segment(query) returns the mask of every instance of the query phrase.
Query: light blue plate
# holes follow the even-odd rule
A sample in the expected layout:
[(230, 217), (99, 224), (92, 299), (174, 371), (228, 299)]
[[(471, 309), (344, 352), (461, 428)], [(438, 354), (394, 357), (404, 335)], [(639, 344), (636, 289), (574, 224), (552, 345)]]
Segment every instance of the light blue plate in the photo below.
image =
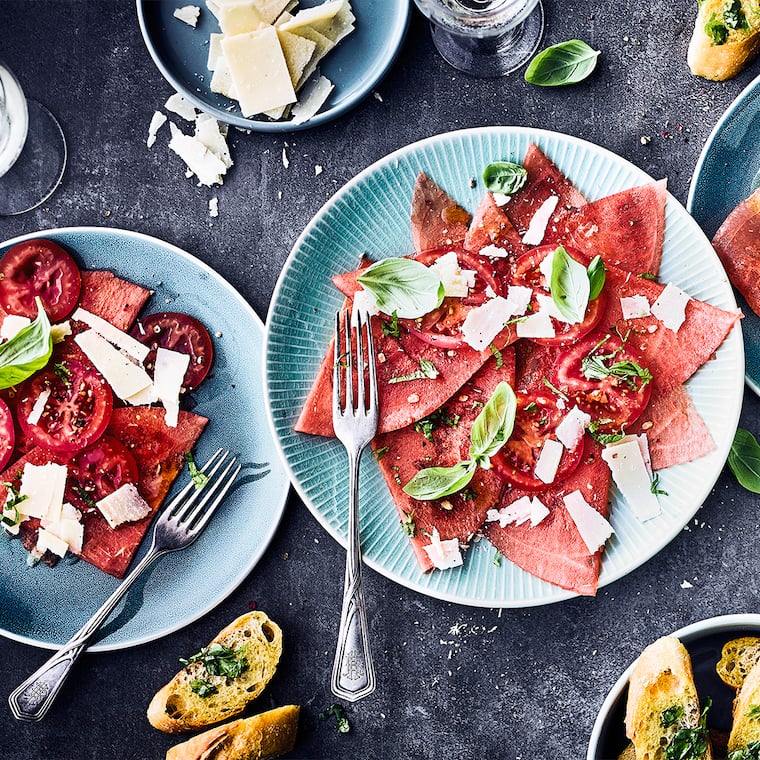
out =
[[(260, 132), (286, 132), (311, 128), (333, 120), (358, 104), (379, 82), (393, 63), (405, 37), (410, 15), (410, 0), (351, 0), (351, 6), (356, 19), (354, 31), (340, 42), (320, 63), (320, 70), (335, 86), (322, 111), (306, 122), (296, 125), (288, 121), (273, 121), (263, 118), (243, 118), (237, 103), (210, 90), (211, 73), (207, 68), (209, 34), (220, 31), (219, 24), (203, 2), (194, 2), (201, 10), (196, 29), (173, 17), (174, 10), (189, 3), (184, 0), (137, 0), (137, 13), (144, 40), (154, 61), (165, 78), (186, 98), (198, 108), (229, 124)], [(325, 0), (301, 0), (299, 7), (306, 8), (320, 4)]]
[[(630, 163), (587, 142), (556, 133), (516, 127), (492, 127), (444, 134), (413, 144), (382, 159), (349, 182), (319, 211), (295, 244), (279, 279), (269, 311), (265, 347), (266, 396), (277, 443), (299, 494), (321, 524), (337, 540), (345, 544), (348, 483), (345, 451), (338, 441), (294, 433), (293, 428), (331, 336), (335, 311), (343, 300), (329, 280), (333, 274), (354, 269), (362, 252), (376, 258), (405, 254), (412, 250), (409, 216), (410, 201), (417, 172), (425, 171), (467, 209), (474, 210), (484, 191), (481, 182), (471, 187), (471, 178), (479, 178), (485, 165), (494, 160), (521, 161), (529, 144), (535, 141), (588, 198), (595, 199), (651, 179)], [(663, 510), (660, 517), (640, 524), (613, 489), (611, 521), (616, 532), (604, 555), (600, 583), (605, 585), (629, 572), (654, 555), (677, 535), (707, 497), (725, 462), (741, 409), (744, 365), (740, 328), (734, 329), (713, 360), (689, 380), (688, 390), (714, 437), (718, 450), (695, 462), (662, 472)], [(361, 486), (362, 543), (367, 564), (386, 576), (423, 594), (464, 604), (492, 607), (522, 607), (557, 601), (573, 595), (536, 579), (505, 560), (495, 567), (493, 547), (485, 540), (472, 543), (461, 569), (421, 574), (374, 457), (364, 456)], [(731, 310), (736, 304), (723, 269), (701, 229), (671, 195), (666, 205), (666, 231), (661, 275), (664, 282), (673, 281), (693, 296)]]
[[(760, 184), (760, 76), (750, 83), (725, 112), (709, 136), (700, 156), (693, 176), (687, 201), (687, 208), (711, 240), (730, 212)], [(760, 395), (760, 317), (754, 314), (741, 296), (737, 296), (745, 317), (742, 321), (746, 356), (746, 383), (755, 393)]]
[[(0, 245), (0, 257), (12, 244), (35, 237), (53, 239), (69, 250), (86, 269), (105, 269), (155, 291), (143, 313), (168, 310), (187, 313), (199, 319), (209, 330), (214, 340), (215, 358), (211, 374), (193, 395), (198, 405), (192, 410), (210, 420), (195, 449), (197, 462), (203, 462), (219, 447), (229, 448), (245, 466), (242, 475), (201, 537), (188, 549), (160, 558), (135, 585), (111, 620), (107, 622), (91, 651), (121, 649), (159, 638), (190, 623), (213, 609), (245, 579), (267, 547), (282, 516), (289, 488), (288, 477), (275, 456), (260, 383), (263, 325), (253, 310), (228, 283), (204, 263), (172, 245), (138, 233), (99, 228), (64, 228), (16, 238)], [(65, 643), (118, 585), (117, 580), (82, 561), (62, 560), (56, 568), (26, 566), (26, 553), (18, 541), (0, 538), (0, 635), (50, 649)], [(137, 556), (143, 556), (149, 542), (147, 536)], [(178, 480), (187, 481), (184, 471)]]

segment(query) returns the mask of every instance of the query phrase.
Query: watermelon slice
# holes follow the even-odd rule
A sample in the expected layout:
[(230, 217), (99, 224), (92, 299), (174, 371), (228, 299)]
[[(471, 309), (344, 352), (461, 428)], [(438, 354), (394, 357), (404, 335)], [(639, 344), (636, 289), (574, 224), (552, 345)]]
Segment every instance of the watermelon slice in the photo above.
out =
[(402, 522), (413, 526), (412, 546), (422, 571), (428, 571), (434, 567), (423, 547), (430, 544), (430, 537), (435, 527), (443, 541), (456, 537), (464, 544), (481, 526), (488, 510), (494, 507), (505, 485), (493, 471), (478, 469), (468, 488), (462, 492), (433, 501), (415, 500), (403, 491), (403, 487), (420, 469), (436, 466), (452, 466), (469, 456), (470, 430), (484, 403), (488, 401), (499, 382), (504, 381), (514, 385), (514, 351), (510, 348), (502, 352), (502, 364), (499, 368), (495, 359), (491, 359), (446, 403), (430, 418), (419, 424), (376, 436), (372, 446)]
[(478, 253), (482, 248), (492, 245), (502, 248), (511, 253), (513, 258), (521, 254), (527, 249), (506, 213), (503, 206), (497, 205), (492, 194), (488, 192), (484, 196), (474, 214), (466, 235), (464, 239), (464, 247), (468, 250)]
[(132, 324), (151, 294), (150, 290), (120, 278), (108, 271), (100, 270), (82, 270), (82, 286), (79, 307), (106, 320), (118, 328), (126, 331)]
[(414, 250), (419, 252), (452, 244), (464, 240), (470, 219), (470, 214), (424, 173), (420, 173), (416, 178), (411, 207), (411, 230)]

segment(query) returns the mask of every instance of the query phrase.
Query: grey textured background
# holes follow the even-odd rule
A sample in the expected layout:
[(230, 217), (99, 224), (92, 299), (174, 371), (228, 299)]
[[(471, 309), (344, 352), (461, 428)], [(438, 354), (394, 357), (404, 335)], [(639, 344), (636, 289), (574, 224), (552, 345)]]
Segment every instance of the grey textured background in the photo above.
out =
[[(4, 760), (150, 759), (160, 757), (175, 740), (152, 729), (143, 716), (151, 695), (174, 672), (177, 657), (193, 651), (253, 602), (282, 625), (287, 648), (279, 672), (257, 706), (295, 702), (303, 706), (300, 740), (292, 758), (510, 758), (583, 758), (594, 718), (608, 689), (641, 648), (659, 635), (706, 616), (758, 610), (757, 501), (724, 472), (694, 523), (648, 564), (590, 598), (522, 611), (471, 609), (418, 596), (368, 570), (364, 573), (379, 676), (378, 692), (349, 709), (353, 730), (345, 736), (317, 717), (333, 701), (328, 686), (338, 614), (343, 554), (294, 495), (268, 553), (237, 592), (203, 619), (166, 639), (128, 651), (86, 656), (47, 719), (39, 725), (16, 724), (3, 704), (9, 691), (49, 654), (8, 640), (0, 644), (0, 755)], [(166, 150), (164, 138), (149, 152), (144, 143), (150, 117), (172, 91), (147, 55), (132, 2), (0, 0), (0, 54), (19, 75), (28, 92), (60, 117), (72, 151), (63, 185), (42, 210), (0, 221), (0, 239), (56, 226), (85, 225), (127, 228), (163, 238), (210, 263), (246, 297), (263, 319), (280, 269), (299, 232), (336, 189), (376, 159), (415, 140), (452, 129), (491, 124), (530, 125), (577, 135), (618, 153), (655, 177), (668, 177), (670, 191), (683, 203), (700, 149), (720, 114), (758, 72), (757, 66), (729, 83), (714, 84), (691, 77), (684, 59), (697, 4), (691, 0), (645, 2), (546, 0), (546, 45), (578, 36), (603, 51), (598, 68), (589, 81), (567, 90), (531, 88), (518, 75), (494, 81), (471, 79), (454, 71), (434, 52), (426, 23), (416, 12), (399, 58), (378, 89), (382, 100), (370, 96), (341, 120), (315, 130), (287, 135), (231, 133), (235, 165), (223, 187), (210, 192), (185, 179), (178, 158)], [(742, 425), (757, 432), (758, 400), (746, 393)], [(220, 216), (211, 221), (206, 210), (209, 196), (219, 196)], [(280, 154), (286, 144), (291, 166), (284, 168)]]

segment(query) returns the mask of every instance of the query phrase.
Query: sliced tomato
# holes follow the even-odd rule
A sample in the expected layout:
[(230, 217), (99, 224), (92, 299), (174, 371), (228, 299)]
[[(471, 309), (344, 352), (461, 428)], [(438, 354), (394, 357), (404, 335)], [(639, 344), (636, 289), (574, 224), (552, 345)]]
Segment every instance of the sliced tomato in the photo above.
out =
[(56, 322), (65, 318), (74, 310), (79, 298), (81, 287), (81, 275), (76, 262), (66, 251), (54, 242), (44, 239), (36, 239), (17, 244), (9, 249), (0, 260), (0, 305), (7, 313), (34, 318), (38, 314), (35, 299), (38, 295), (51, 322)]
[[(554, 383), (563, 392), (581, 409), (591, 415), (596, 430), (603, 433), (620, 433), (640, 416), (646, 407), (651, 395), (651, 382), (640, 354), (614, 333), (595, 332), (559, 355), (555, 365)], [(625, 364), (641, 368), (643, 377), (635, 372), (622, 375), (615, 372), (616, 366), (622, 369)], [(596, 366), (589, 366), (590, 361)]]
[(116, 438), (110, 435), (103, 435), (99, 440), (76, 454), (68, 460), (67, 499), (75, 506), (86, 512), (93, 507), (94, 503), (117, 490), (121, 486), (127, 483), (137, 483), (139, 474), (135, 458), (126, 446)]
[(501, 294), (503, 289), (491, 263), (485, 258), (466, 250), (458, 245), (421, 252), (416, 259), (428, 267), (442, 256), (452, 251), (456, 253), (460, 269), (475, 271), (475, 284), (466, 297), (446, 297), (438, 308), (416, 320), (399, 320), (411, 332), (426, 343), (445, 349), (456, 349), (462, 345), (461, 327), (470, 311), (493, 296), (486, 293)]
[[(536, 294), (550, 295), (549, 285), (539, 267), (544, 258), (556, 249), (556, 245), (544, 245), (531, 250), (517, 259), (511, 284), (531, 287), (534, 293), (531, 303), (531, 311), (537, 311), (541, 308)], [(589, 302), (583, 322), (570, 324), (553, 319), (556, 336), (549, 338), (533, 338), (535, 342), (547, 345), (569, 345), (579, 340), (597, 327), (604, 313), (607, 302), (606, 292), (603, 288), (598, 297)], [(572, 258), (586, 266), (588, 262), (585, 256), (574, 249), (565, 247), (565, 249)]]
[[(502, 479), (521, 489), (528, 490), (539, 490), (547, 488), (547, 484), (534, 476), (535, 467), (546, 439), (555, 438), (555, 430), (568, 411), (559, 408), (557, 397), (548, 391), (544, 393), (517, 393), (517, 409), (513, 432), (508, 441), (496, 455), (491, 458), (492, 467)], [(582, 443), (570, 451), (564, 450), (555, 478), (554, 483), (560, 482), (574, 472), (581, 460), (584, 447)]]
[(191, 389), (197, 387), (205, 378), (210, 370), (213, 359), (213, 343), (208, 331), (200, 321), (186, 314), (169, 312), (151, 314), (138, 320), (131, 332), (132, 336), (144, 344), (150, 346), (151, 350), (143, 365), (150, 370), (154, 367), (157, 349), (161, 347), (190, 355), (190, 360), (184, 379), (184, 387)]
[(15, 442), (15, 433), (14, 424), (10, 409), (6, 402), (0, 397), (0, 471), (2, 471), (10, 460), (14, 450)]
[[(24, 383), (17, 396), (17, 411), (19, 423), (24, 433), (30, 440), (48, 450), (59, 453), (69, 453), (83, 449), (98, 439), (106, 429), (113, 409), (113, 395), (110, 387), (97, 370), (75, 358), (64, 356), (60, 361), (37, 373)], [(37, 401), (45, 391), (49, 394), (38, 422), (30, 422), (29, 418)]]

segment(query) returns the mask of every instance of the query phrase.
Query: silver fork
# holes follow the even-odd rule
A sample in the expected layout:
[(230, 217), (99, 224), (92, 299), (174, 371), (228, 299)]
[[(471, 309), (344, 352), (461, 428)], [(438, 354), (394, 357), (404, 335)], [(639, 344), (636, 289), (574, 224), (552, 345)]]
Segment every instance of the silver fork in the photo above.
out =
[[(352, 338), (351, 318), (349, 312), (345, 312), (343, 338), (341, 342), (341, 312), (336, 313), (333, 379), (333, 404), (332, 415), (335, 434), (346, 448), (349, 466), (348, 538), (344, 590), (338, 640), (330, 687), (335, 695), (351, 702), (355, 701), (373, 692), (376, 687), (376, 678), (371, 655), (362, 582), (359, 514), (358, 510), (359, 466), (362, 452), (375, 435), (378, 422), (377, 380), (371, 320), (367, 313), (356, 313), (355, 342)], [(365, 326), (367, 337), (366, 363), (369, 369), (368, 387), (365, 392), (364, 368), (365, 364), (364, 339), (363, 333)], [(353, 398), (353, 370), (356, 366), (357, 384), (356, 405)]]
[(210, 479), (202, 489), (197, 489), (193, 481), (187, 484), (163, 510), (154, 527), (150, 548), (142, 559), (83, 627), (45, 663), (9, 695), (9, 705), (16, 720), (40, 721), (48, 711), (75, 663), (86, 648), (89, 641), (140, 575), (160, 556), (189, 546), (198, 537), (229, 490), (241, 468), (240, 464), (233, 470), (236, 459), (232, 457), (219, 477), (212, 480), (229, 456), (229, 452), (219, 449), (200, 470)]

